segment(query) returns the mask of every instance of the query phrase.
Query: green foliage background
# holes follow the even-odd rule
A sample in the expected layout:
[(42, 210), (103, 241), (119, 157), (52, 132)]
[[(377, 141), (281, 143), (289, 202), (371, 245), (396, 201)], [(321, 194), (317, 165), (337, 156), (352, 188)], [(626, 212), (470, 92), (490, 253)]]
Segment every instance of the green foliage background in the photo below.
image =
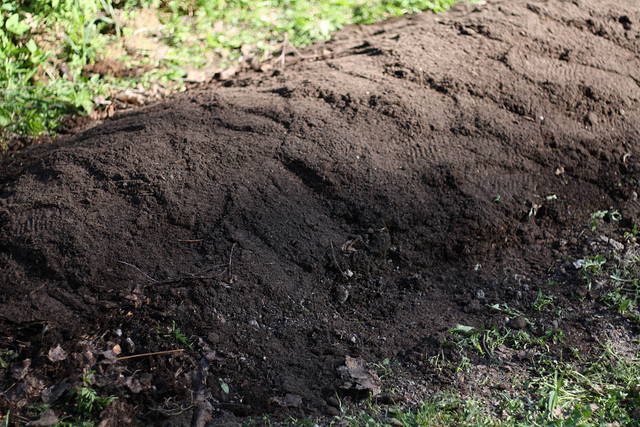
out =
[[(458, 0), (386, 0), (378, 1), (356, 0), (227, 0), (7, 0), (0, 7), (0, 144), (17, 135), (35, 136), (55, 131), (65, 115), (91, 112), (99, 95), (108, 100), (116, 90), (134, 87), (144, 90), (154, 81), (176, 90), (182, 90), (187, 69), (205, 68), (214, 59), (223, 67), (258, 58), (269, 59), (287, 33), (292, 44), (300, 46), (328, 38), (332, 32), (347, 24), (356, 23), (367, 24), (387, 18), (426, 10), (445, 11)], [(144, 11), (154, 13), (161, 25), (159, 33), (153, 35), (155, 43), (167, 51), (160, 60), (143, 51), (133, 52), (122, 49), (125, 39), (136, 35), (129, 24)], [(128, 67), (143, 67), (148, 71), (134, 79), (82, 74), (83, 67), (103, 58), (121, 61)]]

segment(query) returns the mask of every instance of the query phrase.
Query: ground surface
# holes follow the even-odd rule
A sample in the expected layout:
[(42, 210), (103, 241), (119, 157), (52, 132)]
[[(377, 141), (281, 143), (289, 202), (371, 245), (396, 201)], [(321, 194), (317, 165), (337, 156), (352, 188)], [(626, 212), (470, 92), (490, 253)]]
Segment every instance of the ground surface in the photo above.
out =
[[(640, 6), (634, 1), (492, 1), (482, 5), (461, 5), (447, 15), (424, 14), (378, 25), (344, 30), (321, 49), (331, 52), (319, 61), (287, 57), (284, 72), (242, 74), (219, 87), (189, 93), (169, 102), (128, 113), (52, 145), (34, 147), (1, 166), (0, 181), (0, 338), (3, 347), (20, 353), (18, 361), (4, 369), (5, 383), (0, 409), (27, 418), (26, 405), (55, 399), (57, 390), (77, 386), (83, 371), (96, 370), (93, 385), (103, 393), (120, 396), (101, 417), (120, 426), (136, 418), (152, 423), (214, 425), (268, 412), (294, 415), (335, 413), (335, 395), (346, 396), (344, 366), (350, 356), (374, 363), (392, 357), (420, 389), (400, 391), (391, 399), (410, 399), (443, 387), (447, 379), (421, 362), (443, 351), (448, 329), (455, 325), (505, 324), (505, 317), (486, 305), (501, 304), (526, 309), (550, 278), (561, 279), (558, 301), (568, 308), (584, 296), (584, 281), (570, 271), (569, 257), (583, 256), (587, 234), (581, 234), (594, 211), (620, 211), (617, 231), (638, 223), (637, 181), (640, 177)], [(599, 332), (579, 310), (565, 310), (561, 319), (544, 313), (532, 318), (534, 331), (559, 321), (567, 344), (587, 352)], [(176, 349), (184, 352), (117, 360), (125, 356)]]

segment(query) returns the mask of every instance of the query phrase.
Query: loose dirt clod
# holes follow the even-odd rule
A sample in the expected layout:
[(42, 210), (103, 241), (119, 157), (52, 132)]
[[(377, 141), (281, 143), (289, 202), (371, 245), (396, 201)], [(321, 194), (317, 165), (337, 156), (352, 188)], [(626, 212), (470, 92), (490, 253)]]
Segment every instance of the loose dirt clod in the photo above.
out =
[[(241, 72), (222, 84), (124, 115), (53, 145), (34, 147), (1, 166), (0, 175), (0, 340), (20, 357), (1, 373), (17, 385), (0, 396), (0, 406), (16, 414), (52, 386), (97, 371), (95, 386), (108, 395), (121, 392), (111, 379), (128, 378), (128, 391), (106, 409), (116, 423), (205, 423), (210, 416), (226, 421), (273, 411), (283, 414), (339, 413), (327, 400), (345, 392), (338, 367), (350, 360), (373, 363), (390, 357), (399, 360), (399, 368), (434, 383), (406, 395), (421, 396), (444, 383), (443, 374), (424, 366), (426, 358), (447, 353), (444, 337), (455, 323), (479, 327), (504, 321), (504, 314), (486, 307), (502, 304), (522, 311), (530, 308), (552, 271), (562, 271), (576, 280), (563, 283), (562, 298), (572, 302), (585, 288), (568, 260), (582, 258), (582, 232), (594, 211), (617, 211), (621, 218), (603, 219), (629, 229), (640, 213), (637, 197), (640, 168), (640, 4), (632, 1), (492, 1), (437, 17), (428, 13), (369, 27), (346, 28), (329, 43), (330, 56), (316, 61), (287, 56), (286, 70), (278, 73)], [(561, 318), (566, 347), (589, 349), (594, 328), (577, 311), (565, 310)], [(205, 371), (198, 407), (193, 409), (193, 377)], [(82, 353), (89, 347), (114, 354), (92, 361)], [(128, 338), (138, 353), (117, 358), (112, 348), (128, 349)], [(68, 357), (48, 351), (60, 343)]]

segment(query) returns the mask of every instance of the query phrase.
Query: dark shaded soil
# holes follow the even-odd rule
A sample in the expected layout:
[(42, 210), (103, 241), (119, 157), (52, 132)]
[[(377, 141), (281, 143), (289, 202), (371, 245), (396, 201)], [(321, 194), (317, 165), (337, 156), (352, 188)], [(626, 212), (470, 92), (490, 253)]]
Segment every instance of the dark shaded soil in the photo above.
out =
[[(321, 48), (332, 51), (328, 58), (310, 62), (288, 57), (285, 70), (269, 75), (246, 72), (223, 85), (126, 114), (54, 145), (34, 147), (1, 166), (0, 187), (0, 345), (20, 354), (6, 369), (0, 411), (13, 413), (18, 424), (27, 420), (26, 405), (51, 400), (52, 386), (75, 387), (84, 371), (95, 370), (94, 385), (102, 394), (120, 396), (101, 417), (116, 426), (139, 420), (147, 424), (217, 425), (268, 412), (297, 415), (335, 413), (334, 394), (345, 395), (340, 369), (348, 356), (375, 363), (387, 357), (398, 358), (402, 370), (439, 389), (448, 379), (420, 363), (427, 356), (441, 353), (448, 329), (456, 325), (505, 324), (504, 315), (486, 307), (499, 302), (525, 311), (548, 280), (563, 276), (559, 299), (576, 305), (575, 294), (584, 297), (582, 278), (568, 271), (567, 256), (580, 257), (586, 241), (583, 232), (592, 211), (618, 210), (623, 220), (611, 226), (622, 232), (638, 221), (637, 181), (640, 177), (640, 6), (634, 1), (564, 1), (491, 1), (486, 5), (462, 5), (447, 15), (424, 14), (371, 27), (346, 29)], [(565, 344), (589, 352), (594, 336), (579, 311), (564, 314)], [(176, 349), (185, 352), (116, 360), (120, 357)], [(49, 351), (59, 345), (68, 353), (64, 360), (53, 362)], [(552, 318), (540, 312), (535, 328), (543, 330)]]

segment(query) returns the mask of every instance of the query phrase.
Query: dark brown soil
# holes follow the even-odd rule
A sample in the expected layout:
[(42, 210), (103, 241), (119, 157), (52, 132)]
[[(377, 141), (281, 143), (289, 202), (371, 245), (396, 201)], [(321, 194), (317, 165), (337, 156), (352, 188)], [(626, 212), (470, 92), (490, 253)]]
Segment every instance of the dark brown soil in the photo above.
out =
[[(556, 291), (563, 305), (578, 304), (585, 283), (565, 263), (569, 256), (579, 257), (586, 243), (585, 225), (595, 210), (619, 210), (623, 220), (613, 225), (621, 232), (638, 221), (637, 183), (640, 176), (640, 5), (634, 0), (508, 1), (460, 7), (445, 15), (423, 14), (370, 27), (345, 29), (322, 47), (332, 54), (317, 62), (287, 57), (285, 69), (272, 74), (244, 73), (219, 87), (189, 93), (171, 101), (131, 112), (53, 145), (35, 147), (2, 164), (0, 182), (0, 347), (16, 351), (20, 357), (5, 369), (0, 412), (11, 411), (17, 424), (28, 420), (27, 405), (55, 400), (55, 390), (77, 386), (84, 371), (95, 370), (93, 386), (102, 394), (120, 397), (101, 417), (116, 426), (131, 423), (179, 425), (218, 425), (261, 414), (325, 415), (335, 413), (335, 395), (346, 396), (340, 369), (348, 356), (376, 363), (387, 357), (399, 360), (399, 370), (427, 382), (433, 390), (444, 387), (447, 379), (421, 363), (425, 357), (441, 353), (448, 329), (455, 325), (505, 324), (505, 316), (486, 306), (500, 303), (525, 311), (549, 279), (563, 279)], [(568, 344), (587, 352), (594, 342), (583, 313), (566, 311), (561, 323)], [(530, 315), (541, 331), (551, 322), (551, 314)], [(119, 357), (177, 349), (185, 352), (115, 360)], [(62, 361), (51, 352), (59, 345), (67, 352)]]

